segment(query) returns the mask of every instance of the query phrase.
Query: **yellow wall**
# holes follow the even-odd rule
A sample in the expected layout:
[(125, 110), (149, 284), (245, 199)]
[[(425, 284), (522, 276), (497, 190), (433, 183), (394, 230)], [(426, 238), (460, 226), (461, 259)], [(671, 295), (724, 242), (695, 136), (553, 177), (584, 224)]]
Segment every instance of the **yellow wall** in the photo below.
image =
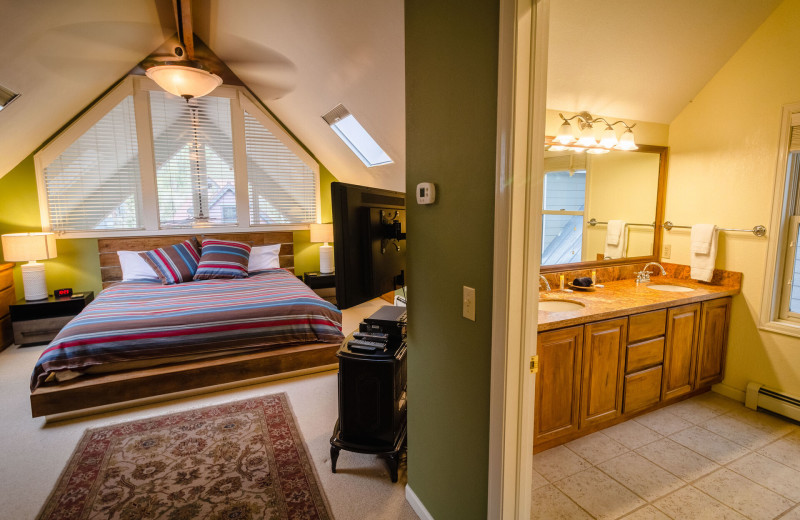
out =
[[(800, 101), (800, 29), (800, 0), (786, 0), (774, 12), (672, 123), (669, 129), (670, 153), (666, 207), (666, 218), (677, 224), (714, 223), (722, 227), (749, 228), (759, 224), (769, 226), (779, 144), (782, 105)], [(716, 268), (744, 272), (742, 294), (734, 299), (724, 390), (744, 390), (748, 381), (752, 380), (800, 396), (800, 339), (761, 331), (757, 327), (762, 298), (768, 240), (744, 233), (721, 233)], [(665, 244), (672, 244), (672, 262), (689, 263), (689, 232), (676, 230), (665, 234)]]
[[(618, 152), (606, 154), (587, 156), (588, 183), (587, 188), (586, 219), (595, 218), (600, 221), (619, 219), (631, 223), (650, 223), (654, 222), (657, 198), (660, 157), (658, 153)], [(627, 257), (646, 256), (653, 254), (653, 228), (642, 226), (628, 226)], [(586, 246), (583, 252), (583, 260), (596, 261), (596, 254), (604, 252), (607, 227), (603, 225), (586, 228)]]

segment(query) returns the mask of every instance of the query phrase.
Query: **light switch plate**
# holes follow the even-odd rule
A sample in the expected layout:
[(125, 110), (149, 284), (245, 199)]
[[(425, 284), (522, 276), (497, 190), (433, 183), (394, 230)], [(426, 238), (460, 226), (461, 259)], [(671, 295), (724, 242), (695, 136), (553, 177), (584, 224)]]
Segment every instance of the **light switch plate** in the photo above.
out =
[(662, 258), (665, 259), (669, 259), (671, 256), (671, 244), (665, 244), (663, 245), (663, 249)]
[(463, 317), (471, 320), (475, 322), (475, 289), (467, 286), (463, 286), (463, 298), (462, 311)]

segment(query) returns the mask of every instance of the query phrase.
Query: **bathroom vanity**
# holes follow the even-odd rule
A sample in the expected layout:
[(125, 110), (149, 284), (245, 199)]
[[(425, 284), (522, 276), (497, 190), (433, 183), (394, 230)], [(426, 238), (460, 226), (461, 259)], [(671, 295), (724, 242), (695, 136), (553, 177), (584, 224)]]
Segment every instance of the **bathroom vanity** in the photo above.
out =
[[(543, 306), (555, 310), (539, 312), (538, 346), (539, 370), (536, 381), (534, 440), (534, 452), (538, 452), (707, 390), (723, 378), (727, 337), (730, 320), (732, 296), (740, 292), (741, 273), (722, 272), (709, 284), (690, 280), (681, 266), (669, 265), (668, 276), (654, 277), (651, 282), (638, 284), (632, 279), (609, 281), (592, 292), (566, 292), (555, 290), (540, 293), (540, 302), (558, 301), (563, 303)], [(575, 304), (571, 310), (562, 310), (569, 302)]]

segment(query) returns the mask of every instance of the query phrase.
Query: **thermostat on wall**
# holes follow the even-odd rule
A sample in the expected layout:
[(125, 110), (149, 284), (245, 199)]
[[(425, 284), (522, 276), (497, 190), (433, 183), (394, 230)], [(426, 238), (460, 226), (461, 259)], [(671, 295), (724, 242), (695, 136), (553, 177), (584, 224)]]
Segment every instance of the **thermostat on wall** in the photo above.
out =
[(426, 182), (424, 183), (418, 183), (416, 190), (416, 198), (418, 204), (431, 204), (435, 202), (435, 184)]

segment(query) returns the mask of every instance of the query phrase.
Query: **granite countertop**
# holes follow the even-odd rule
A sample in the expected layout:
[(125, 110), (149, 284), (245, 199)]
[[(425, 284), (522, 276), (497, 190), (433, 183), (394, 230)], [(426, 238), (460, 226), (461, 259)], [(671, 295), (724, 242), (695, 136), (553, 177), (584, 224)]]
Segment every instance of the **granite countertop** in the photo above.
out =
[[(572, 311), (551, 312), (538, 310), (538, 332), (655, 310), (738, 294), (741, 288), (741, 273), (723, 271), (724, 276), (716, 276), (712, 283), (699, 282), (688, 278), (687, 273), (669, 270), (668, 276), (652, 276), (649, 283), (636, 284), (635, 280), (631, 279), (603, 282), (604, 286), (593, 291), (579, 291), (567, 292), (557, 289), (539, 292), (540, 300), (569, 300), (583, 303), (585, 307)], [(654, 284), (664, 284), (679, 285), (694, 289), (687, 292), (670, 292), (651, 289), (646, 286)]]

